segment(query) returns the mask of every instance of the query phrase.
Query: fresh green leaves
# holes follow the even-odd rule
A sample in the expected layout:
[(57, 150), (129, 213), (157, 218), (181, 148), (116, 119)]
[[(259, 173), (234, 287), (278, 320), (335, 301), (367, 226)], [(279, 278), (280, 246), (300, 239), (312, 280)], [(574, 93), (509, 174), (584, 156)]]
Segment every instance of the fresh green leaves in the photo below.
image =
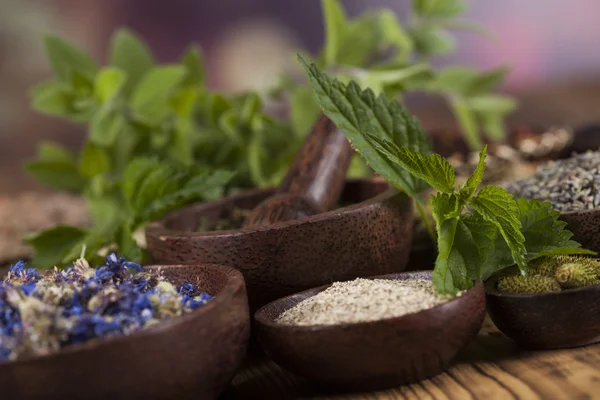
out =
[(436, 190), (447, 193), (452, 191), (456, 180), (454, 170), (447, 160), (435, 153), (425, 154), (411, 150), (405, 147), (400, 147), (388, 141), (372, 135), (367, 135), (367, 137), (373, 144), (376, 149), (390, 160), (397, 164), (414, 176), (424, 181)]
[(128, 97), (134, 87), (138, 84), (139, 79), (154, 65), (154, 59), (148, 47), (132, 32), (126, 29), (120, 29), (116, 31), (111, 40), (110, 49), (110, 64), (124, 72), (129, 78), (124, 88), (124, 94)]
[(91, 80), (95, 75), (98, 68), (96, 62), (82, 50), (62, 39), (53, 35), (47, 35), (44, 39), (45, 50), (51, 66), (58, 78), (64, 82), (70, 82), (73, 71), (79, 73)]
[[(35, 265), (44, 268), (71, 263), (76, 259), (84, 244), (90, 257), (97, 256), (102, 249), (118, 247), (120, 252), (139, 262), (143, 254), (133, 237), (136, 231), (149, 222), (160, 218), (167, 213), (195, 201), (215, 199), (223, 195), (224, 189), (233, 176), (233, 173), (221, 170), (211, 171), (205, 168), (187, 166), (174, 162), (159, 161), (155, 158), (136, 158), (130, 162), (125, 170), (121, 184), (116, 189), (116, 193), (88, 196), (88, 203), (95, 225), (87, 230), (64, 226), (56, 227), (27, 238), (28, 243), (35, 248)], [(89, 170), (97, 173), (102, 162), (101, 149), (90, 147), (82, 161), (83, 170)]]
[(518, 201), (504, 189), (493, 186), (480, 187), (484, 176), (487, 145), (481, 150), (479, 162), (474, 172), (460, 189), (455, 189), (455, 171), (446, 159), (429, 151), (425, 135), (416, 122), (394, 101), (388, 102), (382, 95), (377, 99), (370, 90), (363, 90), (353, 81), (345, 85), (319, 71), (315, 65), (309, 65), (299, 56), (322, 110), (345, 134), (370, 166), (390, 183), (420, 201), (418, 193), (429, 185), (438, 191), (430, 200), (432, 215), (436, 223), (438, 255), (431, 280), (438, 291), (451, 294), (470, 288), (476, 279), (486, 279), (492, 274), (515, 264), (526, 274), (528, 261), (546, 254), (590, 254), (571, 239), (572, 234), (565, 230), (566, 223), (558, 221), (559, 213), (539, 202), (523, 200)]
[(85, 179), (80, 175), (75, 154), (55, 144), (43, 142), (38, 146), (38, 159), (24, 164), (24, 168), (30, 175), (51, 188), (71, 192), (77, 192), (82, 190), (85, 185)]
[(347, 86), (319, 71), (315, 65), (309, 65), (300, 55), (300, 61), (308, 75), (312, 87), (323, 112), (337, 125), (348, 138), (352, 144), (367, 161), (370, 167), (383, 176), (394, 185), (415, 198), (427, 187), (425, 183), (402, 168), (394, 161), (379, 153), (367, 135), (378, 137), (404, 146), (410, 150), (426, 152), (430, 149), (425, 133), (414, 119), (409, 116), (396, 101), (389, 101), (383, 96), (376, 97), (371, 90), (362, 91), (356, 83), (350, 82)]

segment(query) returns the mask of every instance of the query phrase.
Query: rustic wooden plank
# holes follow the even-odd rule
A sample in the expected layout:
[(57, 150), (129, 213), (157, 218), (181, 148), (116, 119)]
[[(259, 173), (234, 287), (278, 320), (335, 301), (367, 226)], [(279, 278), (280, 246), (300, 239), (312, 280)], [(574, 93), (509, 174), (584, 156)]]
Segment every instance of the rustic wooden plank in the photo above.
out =
[(347, 394), (327, 393), (324, 389), (280, 368), (265, 356), (255, 352), (240, 370), (223, 399), (227, 400), (244, 399), (342, 399), (365, 400), (369, 399), (444, 400), (483, 399), (487, 400), (522, 399), (600, 399), (600, 344), (575, 349), (529, 352), (519, 350), (513, 342), (498, 331), (487, 317), (484, 325), (476, 340), (465, 349), (445, 373), (423, 381), (391, 390), (373, 393)]

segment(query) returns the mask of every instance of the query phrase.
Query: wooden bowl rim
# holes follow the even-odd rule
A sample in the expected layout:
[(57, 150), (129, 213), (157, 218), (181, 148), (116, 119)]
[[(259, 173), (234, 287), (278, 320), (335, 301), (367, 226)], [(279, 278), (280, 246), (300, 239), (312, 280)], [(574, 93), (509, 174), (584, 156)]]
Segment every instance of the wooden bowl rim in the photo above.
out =
[[(428, 313), (439, 311), (440, 309), (449, 305), (460, 301), (464, 301), (467, 295), (471, 296), (476, 295), (478, 291), (483, 295), (485, 294), (482, 281), (477, 281), (474, 286), (466, 291), (461, 295), (431, 308), (412, 313), (394, 317), (383, 318), (378, 320), (349, 323), (343, 323), (328, 325), (295, 325), (279, 324), (275, 323), (273, 318), (269, 318), (265, 312), (267, 308), (292, 297), (298, 296), (310, 292), (315, 292), (313, 295), (306, 297), (306, 299), (314, 296), (333, 284), (328, 284), (306, 290), (277, 299), (259, 308), (254, 314), (254, 320), (258, 323), (265, 326), (282, 331), (313, 332), (319, 332), (343, 329), (358, 328), (367, 328), (382, 323), (389, 323), (400, 324), (405, 320), (419, 316), (421, 317)], [(432, 270), (426, 270), (424, 271), (412, 271), (380, 275), (362, 278), (363, 279), (399, 279), (399, 277), (408, 277), (405, 279), (419, 279), (425, 277), (425, 279), (430, 279), (432, 274)]]
[(58, 359), (66, 354), (79, 352), (84, 353), (115, 344), (138, 339), (142, 337), (156, 337), (169, 332), (178, 326), (192, 320), (197, 319), (230, 302), (234, 295), (240, 288), (245, 286), (243, 275), (237, 269), (227, 266), (216, 264), (196, 264), (186, 265), (178, 264), (176, 265), (148, 265), (143, 269), (154, 269), (161, 268), (162, 270), (182, 268), (189, 268), (211, 270), (221, 273), (226, 277), (225, 285), (208, 303), (184, 315), (157, 323), (153, 326), (134, 332), (128, 335), (121, 335), (104, 339), (93, 339), (86, 342), (74, 344), (49, 354), (26, 356), (13, 361), (0, 361), (0, 371), (13, 367), (22, 366), (44, 360)]
[(600, 292), (600, 284), (592, 285), (580, 288), (567, 289), (556, 292), (525, 294), (517, 294), (501, 293), (492, 285), (496, 283), (498, 278), (496, 277), (488, 280), (484, 285), (485, 294), (488, 296), (503, 299), (517, 299), (521, 300), (530, 299), (532, 300), (542, 298), (548, 298), (557, 297), (564, 295), (598, 291)]
[(597, 213), (600, 213), (600, 207), (597, 207), (593, 209), (581, 210), (576, 210), (561, 212), (560, 213), (561, 216), (566, 216), (581, 215)]
[[(229, 237), (233, 235), (245, 235), (263, 231), (287, 229), (291, 227), (320, 222), (327, 220), (335, 219), (361, 212), (366, 208), (374, 207), (395, 197), (404, 197), (410, 201), (409, 196), (390, 185), (386, 190), (376, 196), (358, 203), (339, 208), (315, 215), (297, 219), (290, 221), (279, 222), (268, 226), (264, 226), (205, 232), (198, 232), (172, 229), (165, 226), (166, 219), (182, 213), (189, 212), (190, 209), (200, 204), (205, 205), (230, 202), (235, 199), (262, 192), (273, 190), (269, 188), (261, 189), (254, 189), (216, 200), (196, 204), (177, 211), (158, 221), (148, 224), (146, 228), (146, 236), (174, 238), (206, 238)], [(363, 179), (347, 180), (347, 183), (370, 183), (375, 184), (382, 179), (374, 178)]]

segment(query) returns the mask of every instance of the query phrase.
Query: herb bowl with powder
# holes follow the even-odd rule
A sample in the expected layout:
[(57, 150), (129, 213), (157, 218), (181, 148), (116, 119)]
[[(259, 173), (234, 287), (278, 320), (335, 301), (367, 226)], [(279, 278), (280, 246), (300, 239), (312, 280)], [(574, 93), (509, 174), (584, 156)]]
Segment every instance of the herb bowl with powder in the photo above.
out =
[(23, 399), (36, 398), (55, 399), (78, 398), (98, 399), (111, 398), (191, 398), (216, 399), (232, 378), (245, 353), (249, 334), (249, 315), (244, 279), (236, 269), (217, 265), (161, 266), (142, 267), (110, 253), (103, 266), (91, 268), (85, 259), (80, 259), (67, 269), (41, 272), (18, 263), (11, 268), (7, 278), (0, 283), (0, 387), (7, 398)]
[(474, 338), (481, 327), (485, 312), (485, 301), (483, 285), (480, 281), (471, 289), (460, 293), (455, 297), (440, 295), (433, 289), (430, 270), (379, 276), (336, 283), (302, 292), (272, 302), (258, 310), (255, 315), (256, 328), (258, 339), (267, 354), (280, 366), (306, 378), (343, 390), (373, 390), (389, 388), (418, 381), (436, 375), (444, 370), (458, 351)]

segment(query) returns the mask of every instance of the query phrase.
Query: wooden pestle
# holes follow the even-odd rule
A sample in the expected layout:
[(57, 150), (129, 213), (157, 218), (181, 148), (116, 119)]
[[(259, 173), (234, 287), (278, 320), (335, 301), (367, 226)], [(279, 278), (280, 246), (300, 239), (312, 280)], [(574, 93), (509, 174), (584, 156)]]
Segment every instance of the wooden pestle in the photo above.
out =
[(325, 115), (321, 114), (296, 157), (290, 169), (273, 196), (260, 203), (250, 214), (244, 223), (244, 227), (255, 226), (263, 226), (275, 223), (317, 214), (327, 211), (335, 205), (344, 187), (347, 173), (353, 153), (350, 143), (344, 135)]

